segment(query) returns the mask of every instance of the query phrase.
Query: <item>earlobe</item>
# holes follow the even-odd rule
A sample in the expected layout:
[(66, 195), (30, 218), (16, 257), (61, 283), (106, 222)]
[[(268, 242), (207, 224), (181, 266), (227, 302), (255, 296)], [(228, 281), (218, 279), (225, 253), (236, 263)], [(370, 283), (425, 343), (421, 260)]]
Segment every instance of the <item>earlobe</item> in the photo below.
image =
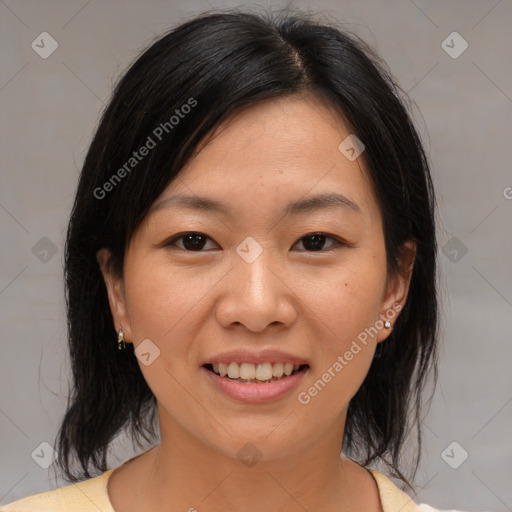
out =
[(101, 272), (103, 276), (107, 292), (111, 312), (116, 332), (122, 330), (124, 337), (124, 341), (128, 344), (132, 339), (129, 317), (127, 312), (126, 301), (124, 292), (123, 279), (115, 274), (110, 264), (111, 253), (108, 249), (104, 248), (98, 251), (96, 256)]
[[(416, 243), (410, 239), (404, 243), (400, 250), (399, 259), (399, 268), (395, 275), (391, 276), (388, 280), (385, 295), (383, 296), (381, 318), (383, 323), (383, 329), (380, 330), (377, 338), (377, 342), (383, 341), (389, 336), (393, 329), (394, 324), (406, 302), (410, 285), (416, 254)], [(389, 322), (389, 325), (385, 322)]]

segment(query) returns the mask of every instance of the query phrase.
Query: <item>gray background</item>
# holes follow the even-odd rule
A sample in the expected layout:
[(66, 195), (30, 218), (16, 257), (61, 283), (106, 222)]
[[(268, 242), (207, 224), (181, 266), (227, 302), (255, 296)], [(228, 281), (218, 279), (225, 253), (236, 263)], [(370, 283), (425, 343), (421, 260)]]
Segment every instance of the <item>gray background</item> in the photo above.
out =
[[(298, 2), (289, 5), (320, 10), (337, 18), (375, 47), (417, 105), (413, 112), (431, 158), (439, 202), (440, 280), (443, 311), (440, 380), (425, 426), (425, 448), (417, 480), (419, 492), (414, 499), (437, 507), (470, 510), (512, 511), (512, 489), (510, 482), (512, 405), (511, 360), (512, 274), (510, 270), (512, 203), (511, 143), (512, 125), (512, 3), (508, 0), (441, 1), (321, 0), (314, 3)], [(0, 2), (0, 55), (1, 169), (0, 214), (1, 249), (0, 296), (2, 339), (0, 361), (0, 505), (63, 484), (53, 479), (53, 472), (37, 465), (51, 460), (51, 449), (41, 442), (52, 444), (65, 408), (69, 367), (66, 351), (66, 334), (62, 274), (62, 257), (66, 224), (85, 151), (116, 77), (154, 37), (198, 11), (241, 4), (233, 2), (173, 1), (8, 1)], [(30, 45), (45, 30), (59, 43), (56, 51), (44, 60)], [(112, 465), (135, 455), (121, 438), (112, 453)], [(455, 59), (445, 51), (460, 52), (463, 40), (446, 37), (456, 30), (470, 46)], [(466, 451), (470, 455), (456, 470), (449, 466), (460, 464)]]

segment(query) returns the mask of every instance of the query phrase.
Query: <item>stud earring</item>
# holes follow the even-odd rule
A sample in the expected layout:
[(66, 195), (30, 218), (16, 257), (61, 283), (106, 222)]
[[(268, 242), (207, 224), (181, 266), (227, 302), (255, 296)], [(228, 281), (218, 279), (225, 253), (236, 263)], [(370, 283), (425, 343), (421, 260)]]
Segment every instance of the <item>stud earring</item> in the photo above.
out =
[(391, 328), (391, 324), (390, 321), (386, 320), (384, 323), (384, 327), (388, 329)]
[(125, 349), (126, 345), (124, 339), (124, 334), (122, 330), (120, 329), (119, 328), (118, 337), (118, 350), (120, 350)]

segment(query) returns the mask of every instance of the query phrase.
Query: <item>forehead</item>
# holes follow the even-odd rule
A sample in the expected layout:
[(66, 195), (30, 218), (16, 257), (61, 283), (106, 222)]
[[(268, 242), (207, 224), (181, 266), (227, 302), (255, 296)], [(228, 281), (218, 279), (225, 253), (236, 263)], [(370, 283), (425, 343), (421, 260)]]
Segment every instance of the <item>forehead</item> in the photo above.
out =
[(259, 207), (267, 212), (275, 205), (281, 208), (295, 201), (315, 195), (338, 194), (357, 207), (352, 210), (373, 215), (378, 214), (371, 184), (361, 158), (351, 160), (338, 148), (351, 133), (340, 116), (325, 104), (314, 97), (286, 97), (263, 102), (244, 110), (226, 120), (200, 148), (198, 152), (155, 202), (152, 211), (158, 210), (165, 200), (168, 206), (178, 207), (187, 206), (185, 201), (168, 201), (178, 195), (207, 197), (224, 204), (225, 213), (249, 210), (254, 214)]

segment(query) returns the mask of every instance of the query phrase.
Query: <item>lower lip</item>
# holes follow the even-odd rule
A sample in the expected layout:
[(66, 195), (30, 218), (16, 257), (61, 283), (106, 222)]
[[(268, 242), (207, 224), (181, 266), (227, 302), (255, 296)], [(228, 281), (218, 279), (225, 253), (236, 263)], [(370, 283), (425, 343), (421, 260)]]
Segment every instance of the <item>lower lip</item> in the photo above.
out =
[(276, 381), (267, 383), (248, 383), (238, 382), (225, 377), (222, 377), (203, 367), (201, 369), (215, 386), (221, 391), (233, 399), (244, 402), (257, 403), (266, 402), (279, 399), (292, 391), (298, 384), (309, 368), (298, 372), (292, 375), (283, 377)]

